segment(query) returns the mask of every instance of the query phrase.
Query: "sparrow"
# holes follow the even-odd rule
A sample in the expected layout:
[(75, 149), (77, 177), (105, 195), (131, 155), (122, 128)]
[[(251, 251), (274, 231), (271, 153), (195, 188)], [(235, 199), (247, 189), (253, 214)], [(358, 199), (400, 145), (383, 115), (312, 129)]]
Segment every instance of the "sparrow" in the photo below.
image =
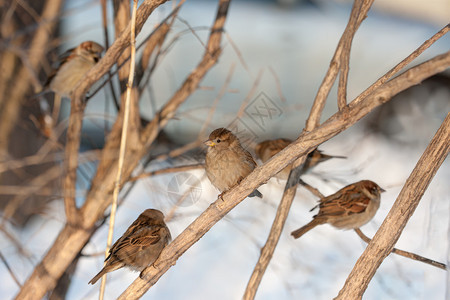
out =
[[(288, 139), (280, 138), (279, 139), (269, 140), (264, 141), (256, 145), (255, 152), (258, 158), (260, 158), (263, 163), (265, 162), (289, 145), (292, 141)], [(309, 153), (302, 168), (303, 168), (302, 174), (307, 172), (307, 171), (315, 166), (320, 163), (328, 160), (332, 158), (347, 158), (343, 156), (332, 156), (323, 154), (320, 150), (316, 149)], [(280, 179), (288, 179), (288, 178), (292, 165), (287, 166), (275, 176)]]
[(355, 229), (360, 227), (370, 221), (374, 216), (380, 205), (380, 194), (385, 191), (375, 183), (369, 180), (364, 180), (348, 185), (332, 195), (322, 198), (316, 206), (311, 209), (311, 211), (319, 207), (319, 211), (308, 224), (292, 232), (291, 235), (297, 239), (310, 230), (319, 225), (327, 223), (339, 229)]
[(52, 72), (44, 86), (43, 92), (39, 93), (38, 95), (51, 91), (63, 97), (71, 98), (70, 97), (71, 92), (76, 85), (83, 77), (99, 60), (104, 49), (100, 44), (92, 41), (86, 41), (74, 48), (70, 49), (63, 54), (58, 68)]
[[(229, 130), (225, 128), (218, 128), (210, 133), (208, 140), (203, 143), (208, 146), (205, 161), (205, 168), (207, 176), (213, 185), (221, 192), (220, 196), (234, 186), (240, 183), (243, 178), (244, 178), (254, 170), (257, 165), (250, 153), (242, 147), (238, 138)], [(262, 194), (258, 190), (254, 190), (249, 196), (250, 197), (256, 196), (262, 198)]]
[(105, 274), (116, 270), (123, 267), (127, 267), (137, 271), (142, 271), (147, 267), (153, 264), (159, 256), (164, 247), (170, 242), (171, 238), (170, 232), (164, 221), (164, 216), (161, 211), (154, 209), (147, 209), (132, 223), (126, 231), (113, 245), (109, 250), (109, 254), (105, 260), (106, 263), (102, 270), (90, 280), (89, 284), (94, 284)]

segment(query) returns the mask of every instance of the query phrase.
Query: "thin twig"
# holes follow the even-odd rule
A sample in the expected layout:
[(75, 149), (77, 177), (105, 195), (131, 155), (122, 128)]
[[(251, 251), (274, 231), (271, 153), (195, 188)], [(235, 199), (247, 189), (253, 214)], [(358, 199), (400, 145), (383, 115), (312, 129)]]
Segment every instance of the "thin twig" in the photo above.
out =
[(264, 71), (262, 68), (258, 73), (256, 78), (253, 83), (251, 88), (250, 89), (242, 103), (236, 115), (236, 118), (241, 118), (244, 113), (245, 109), (247, 108), (248, 104), (252, 98), (256, 90), (260, 83)]
[(198, 187), (197, 184), (201, 183), (201, 181), (198, 181), (196, 185), (192, 185), (189, 187), (172, 207), (166, 215), (165, 218), (165, 222), (169, 222), (174, 218), (176, 209), (182, 204), (189, 195), (192, 195), (193, 190), (197, 188)]
[(6, 237), (14, 246), (17, 250), (17, 252), (21, 254), (23, 257), (27, 258), (31, 263), (31, 254), (27, 251), (19, 240), (10, 232), (9, 231), (3, 223), (1, 226), (0, 224), (0, 230)]
[[(446, 270), (447, 266), (443, 263), (438, 262), (413, 253), (402, 250), (395, 248), (393, 248), (390, 252), (402, 256), (415, 260), (428, 264), (441, 269)], [(369, 243), (371, 242), (371, 239), (364, 234), (359, 228), (354, 229), (354, 230), (357, 234), (364, 242)]]
[[(117, 172), (117, 163), (113, 163), (102, 155), (98, 165), (97, 172), (92, 181), (84, 203), (79, 211), (79, 218), (76, 223), (66, 223), (56, 237), (54, 242), (45, 255), (37, 265), (16, 296), (17, 299), (40, 299), (56, 286), (57, 281), (91, 237), (92, 231), (96, 228), (97, 222), (103, 218), (104, 212), (111, 203), (111, 194), (113, 193), (115, 176)], [(116, 62), (122, 51), (130, 42), (131, 23), (124, 32), (114, 42), (100, 61), (86, 73), (85, 77), (72, 92), (71, 111), (67, 133), (65, 169), (67, 170), (66, 177), (75, 186), (78, 161), (85, 94), (91, 85), (107, 72)], [(153, 11), (167, 0), (144, 0), (138, 8), (136, 22), (136, 35), (140, 32), (143, 25)], [(118, 152), (120, 141), (120, 134), (122, 127), (122, 117), (118, 117), (109, 137), (102, 151), (106, 156), (111, 157), (110, 153)], [(136, 152), (132, 152), (127, 155), (122, 178), (128, 178), (143, 157), (146, 149)]]
[(357, 30), (361, 24), (370, 8), (374, 0), (355, 0), (352, 9), (350, 18), (348, 22), (347, 27), (341, 39), (340, 44), (342, 41), (342, 51), (340, 52), (339, 63), (339, 71), (340, 73), (338, 89), (338, 109), (341, 110), (346, 106), (347, 102), (347, 85), (349, 69), (350, 54), (351, 46), (352, 42)]
[(408, 221), (413, 214), (429, 184), (450, 151), (450, 112), (443, 122), (421, 157), (407, 180), (389, 213), (384, 221), (367, 247), (354, 266), (343, 287), (335, 299), (361, 299), (368, 285), (378, 268), (394, 247)]
[[(345, 47), (347, 47), (350, 45), (346, 42), (351, 36), (350, 32), (353, 29), (347, 26), (340, 40), (333, 57), (330, 63), (330, 66), (321, 84), (317, 93), (312, 107), (311, 112), (307, 120), (305, 130), (310, 131), (317, 127), (320, 123), (320, 120), (325, 103), (330, 91), (333, 86), (338, 74), (340, 69), (341, 57)], [(366, 15), (370, 7), (370, 5), (363, 4), (364, 9), (359, 12), (358, 22), (360, 22), (359, 19), (363, 19)], [(352, 14), (355, 9), (356, 3), (352, 9)]]
[(202, 141), (198, 139), (193, 142), (189, 143), (178, 148), (172, 150), (167, 153), (164, 153), (157, 156), (153, 158), (149, 158), (152, 160), (165, 160), (169, 158), (173, 158), (181, 155), (187, 152), (197, 148), (201, 146), (202, 145)]
[[(121, 138), (117, 174), (113, 194), (109, 227), (108, 232), (107, 243), (105, 251), (105, 258), (108, 257), (111, 244), (112, 244), (117, 204), (121, 181), (122, 181), (122, 172), (126, 149), (128, 133), (128, 128), (130, 115), (131, 99), (131, 95), (133, 88), (135, 69), (135, 61), (136, 51), (135, 44), (136, 16), (138, 0), (133, 0), (130, 33), (130, 57), (131, 55), (130, 63), (130, 67), (125, 100), (125, 106)], [(99, 300), (103, 300), (107, 275), (105, 274), (102, 278), (101, 286), (100, 287)]]
[(233, 75), (234, 73), (235, 68), (236, 64), (232, 63), (224, 83), (221, 88), (218, 94), (214, 100), (212, 104), (206, 119), (203, 123), (203, 124), (200, 130), (197, 138), (200, 139), (204, 137), (205, 132), (207, 129), (212, 119), (215, 112), (217, 106), (219, 102), (223, 97), (227, 91)]
[(279, 240), (287, 218), (291, 206), (295, 196), (298, 182), (298, 179), (302, 173), (302, 165), (305, 161), (307, 156), (304, 155), (296, 161), (290, 172), (281, 201), (279, 205), (268, 237), (264, 246), (262, 247), (260, 256), (250, 278), (243, 296), (243, 300), (251, 300), (255, 298), (256, 292), (272, 257)]
[(320, 199), (324, 198), (324, 195), (317, 189), (313, 187), (307, 183), (305, 182), (301, 179), (299, 179), (299, 184), (303, 186), (314, 195)]
[(157, 175), (172, 173), (187, 171), (196, 169), (200, 169), (204, 168), (204, 164), (196, 164), (194, 165), (189, 165), (172, 167), (158, 170), (144, 173), (138, 175), (133, 177), (128, 180), (130, 182), (136, 181), (140, 179), (152, 176)]
[(273, 77), (274, 77), (276, 84), (277, 91), (281, 101), (286, 104), (287, 102), (286, 98), (283, 94), (281, 86), (281, 83), (279, 78), (275, 70), (270, 66), (269, 65), (269, 70)]
[(22, 286), (20, 282), (12, 270), (6, 259), (0, 251), (0, 259), (4, 264), (11, 276), (17, 285), (21, 288)]
[[(244, 293), (243, 299), (248, 300), (254, 299), (257, 290), (264, 274), (272, 257), (279, 240), (297, 189), (298, 179), (302, 173), (302, 166), (305, 161), (307, 153), (297, 159), (294, 163), (288, 178), (283, 195), (277, 210), (276, 216), (273, 222), (269, 235), (265, 244), (261, 251), (259, 259), (254, 269)], [(341, 79), (339, 89), (340, 95), (344, 102), (338, 100), (340, 111), (346, 104), (346, 88), (348, 71), (349, 55), (351, 47), (351, 42), (356, 31), (363, 19), (361, 17), (361, 8), (363, 3), (370, 3), (362, 13), (365, 14), (370, 7), (372, 1), (356, 0), (354, 4), (349, 22), (337, 48), (335, 56), (339, 56), (339, 68), (341, 72)], [(320, 119), (321, 111), (312, 108), (308, 120)], [(309, 130), (315, 129), (319, 123), (307, 123), (306, 126)], [(320, 193), (319, 191), (310, 187), (313, 193)], [(325, 103), (326, 97), (321, 100)]]
[(393, 96), (413, 85), (420, 83), (423, 79), (444, 70), (450, 66), (450, 52), (438, 56), (405, 72), (378, 89), (361, 102), (357, 104), (350, 103), (345, 111), (340, 111), (333, 115), (319, 127), (310, 132), (305, 132), (296, 140), (269, 160), (262, 166), (258, 167), (237, 185), (225, 193), (213, 203), (162, 251), (159, 257), (152, 266), (144, 270), (143, 279), (137, 278), (118, 299), (125, 299), (130, 295), (138, 297), (146, 292), (169, 268), (175, 264), (177, 259), (184, 253), (205, 234), (222, 218), (256, 188), (280, 171), (297, 158), (304, 155), (325, 141), (330, 139), (351, 126), (375, 108), (386, 102)]
[(413, 52), (385, 74), (381, 77), (373, 84), (359, 95), (353, 102), (357, 103), (366, 97), (380, 86), (389, 80), (394, 75), (410, 63), (422, 53), (443, 36), (450, 30), (450, 22), (440, 30), (429, 39), (426, 41)]
[[(108, 49), (110, 44), (109, 41), (108, 22), (107, 9), (107, 5), (106, 0), (100, 0), (101, 6), (102, 21), (103, 33), (105, 41), (105, 49)], [(112, 74), (110, 69), (107, 74), (108, 76), (108, 81), (112, 98), (116, 108), (118, 112), (120, 109), (117, 97), (112, 80)], [(105, 115), (106, 113), (106, 104), (109, 102), (105, 102)], [(106, 131), (106, 126), (107, 124), (105, 119), (105, 121), (105, 129)]]

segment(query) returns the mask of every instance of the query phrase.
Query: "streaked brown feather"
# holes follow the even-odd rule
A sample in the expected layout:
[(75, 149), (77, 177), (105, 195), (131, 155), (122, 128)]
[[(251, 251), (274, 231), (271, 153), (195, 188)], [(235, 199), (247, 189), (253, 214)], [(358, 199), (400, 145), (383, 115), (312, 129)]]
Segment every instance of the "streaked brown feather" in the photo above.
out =
[(147, 209), (131, 224), (125, 232), (113, 245), (110, 249), (105, 265), (102, 269), (89, 283), (93, 284), (105, 274), (126, 266), (136, 270), (141, 270), (150, 265), (156, 260), (163, 249), (171, 241), (171, 236), (169, 230), (164, 222), (164, 216), (160, 211), (152, 209)]
[(312, 210), (319, 208), (318, 214), (314, 216), (312, 221), (299, 229), (292, 232), (292, 234), (296, 239), (311, 229), (316, 226), (324, 223), (328, 223), (339, 229), (353, 229), (362, 226), (372, 219), (379, 207), (380, 203), (380, 193), (384, 191), (374, 182), (367, 180), (364, 180), (348, 185), (335, 193), (321, 199), (318, 204)]

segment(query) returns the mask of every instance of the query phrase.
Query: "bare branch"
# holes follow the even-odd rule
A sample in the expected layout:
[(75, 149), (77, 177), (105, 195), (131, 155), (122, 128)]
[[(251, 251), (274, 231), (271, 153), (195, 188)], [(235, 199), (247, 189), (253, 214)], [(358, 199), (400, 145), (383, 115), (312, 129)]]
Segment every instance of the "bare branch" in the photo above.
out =
[[(307, 152), (293, 163), (293, 167), (289, 175), (286, 186), (267, 240), (261, 251), (260, 257), (255, 267), (248, 284), (243, 297), (245, 299), (254, 299), (257, 290), (264, 274), (272, 257), (279, 240), (297, 189), (298, 179), (302, 172), (302, 166), (305, 161)], [(359, 26), (362, 22), (373, 1), (355, 0), (349, 21), (336, 51), (340, 53), (339, 58), (339, 67), (341, 74), (338, 93), (338, 102), (339, 110), (343, 109), (346, 105), (346, 97), (347, 81), (349, 66), (349, 60), (352, 40)], [(321, 110), (311, 109), (309, 119), (315, 119), (320, 120)], [(313, 129), (317, 127), (319, 123), (311, 123)], [(307, 122), (306, 127), (309, 127)], [(297, 171), (293, 172), (294, 168)], [(313, 192), (318, 191), (313, 189)]]
[(140, 174), (137, 176), (133, 177), (129, 179), (129, 182), (131, 182), (144, 178), (156, 175), (166, 174), (170, 173), (181, 172), (187, 171), (195, 169), (202, 169), (204, 168), (204, 164), (197, 164), (193, 165), (188, 165), (172, 167), (158, 170)]
[[(29, 57), (29, 66), (25, 65), (22, 65), (15, 77), (15, 83), (12, 87), (10, 93), (5, 93), (8, 97), (1, 110), (0, 119), (1, 124), (0, 129), (0, 155), (3, 151), (6, 153), (10, 133), (17, 119), (20, 109), (21, 104), (27, 100), (26, 93), (29, 92), (31, 80), (27, 79), (34, 77), (30, 72), (36, 73), (46, 53), (47, 45), (49, 44), (50, 34), (54, 30), (57, 19), (56, 17), (60, 12), (62, 5), (62, 1), (60, 0), (45, 1), (45, 6), (42, 13), (41, 19), (43, 26), (39, 26), (30, 43), (29, 53), (34, 54)], [(7, 57), (10, 61), (13, 57)]]
[[(391, 251), (391, 253), (392, 253), (402, 256), (428, 264), (441, 269), (446, 270), (446, 265), (442, 263), (432, 260), (416, 254), (395, 248), (394, 247)], [(364, 234), (358, 227), (355, 231), (362, 240), (367, 243), (370, 243), (371, 239)]]
[(384, 83), (388, 81), (394, 75), (410, 63), (422, 53), (443, 36), (450, 30), (450, 24), (448, 24), (426, 41), (412, 53), (384, 75), (357, 97), (354, 101), (356, 103), (360, 101), (367, 96)]
[[(109, 252), (113, 239), (114, 228), (120, 188), (120, 184), (122, 180), (122, 174), (127, 143), (129, 133), (128, 129), (130, 124), (130, 115), (132, 107), (133, 106), (137, 105), (137, 101), (132, 101), (132, 93), (134, 80), (136, 59), (136, 39), (135, 32), (136, 20), (137, 0), (133, 0), (133, 4), (131, 20), (130, 37), (130, 66), (121, 70), (128, 72), (128, 82), (126, 86), (126, 91), (122, 99), (124, 100), (123, 119), (120, 142), (119, 157), (116, 176), (114, 186), (110, 217), (110, 221), (108, 231), (107, 242), (105, 250), (105, 259), (109, 257)], [(106, 284), (107, 276), (105, 273), (102, 277), (99, 296), (99, 300), (103, 300)], [(121, 1), (119, 5), (121, 10), (125, 10), (125, 16), (128, 15), (127, 9), (129, 10), (129, 1)], [(126, 75), (126, 74), (119, 72), (119, 78)], [(138, 113), (137, 107), (133, 107), (135, 114)], [(124, 59), (125, 52), (121, 55), (121, 59)], [(120, 20), (119, 18), (115, 20)]]
[(305, 132), (295, 141), (269, 160), (262, 166), (257, 167), (254, 171), (241, 181), (241, 183), (223, 194), (222, 198), (215, 201), (172, 242), (164, 249), (155, 263), (143, 272), (143, 279), (137, 278), (129, 288), (121, 295), (120, 300), (130, 296), (136, 297), (146, 292), (171, 266), (175, 264), (177, 259), (205, 234), (216, 223), (256, 188), (280, 171), (298, 157), (304, 155), (322, 143), (348, 128), (376, 107), (386, 102), (393, 96), (413, 85), (420, 83), (424, 79), (442, 71), (450, 66), (450, 52), (432, 59), (407, 71), (383, 85), (359, 103), (350, 103), (346, 109), (338, 112), (332, 116), (318, 128), (310, 132)]
[(398, 197), (383, 223), (364, 252), (356, 263), (336, 299), (361, 299), (368, 285), (378, 268), (394, 247), (409, 219), (413, 214), (429, 184), (448, 154), (450, 149), (450, 112), (447, 116), (421, 157), (406, 182)]
[[(108, 72), (113, 65), (117, 62), (122, 52), (130, 44), (130, 37), (129, 33), (132, 24), (128, 24), (126, 28), (113, 44), (107, 51), (104, 57), (85, 75), (85, 79), (80, 82), (75, 88), (72, 93), (71, 106), (71, 111), (67, 135), (67, 142), (65, 151), (66, 155), (65, 167), (66, 171), (66, 175), (64, 181), (64, 187), (67, 195), (64, 203), (75, 203), (74, 195), (76, 178), (76, 171), (78, 164), (78, 152), (79, 148), (83, 114), (85, 106), (83, 100), (90, 86)], [(140, 32), (149, 15), (160, 5), (168, 0), (147, 0), (142, 3), (138, 9), (136, 23), (136, 35)], [(78, 215), (76, 208), (68, 217), (69, 222), (78, 223), (77, 217)], [(70, 204), (71, 208), (75, 206)]]
[(348, 23), (340, 42), (340, 44), (342, 40), (342, 50), (341, 54), (339, 58), (339, 64), (340, 74), (338, 90), (338, 106), (339, 110), (343, 109), (347, 103), (347, 86), (349, 67), (350, 56), (351, 46), (352, 42), (357, 30), (366, 16), (374, 0), (355, 0), (353, 6), (349, 22)]
[[(305, 130), (310, 131), (315, 128), (320, 124), (320, 118), (329, 93), (334, 84), (341, 67), (341, 63), (342, 55), (345, 55), (345, 52), (349, 53), (350, 49), (351, 41), (355, 32), (359, 25), (365, 17), (373, 1), (368, 1), (364, 0), (362, 6), (360, 6), (361, 2), (355, 2), (351, 15), (351, 21), (353, 21), (353, 25), (348, 24), (340, 40), (330, 64), (329, 68), (318, 91), (313, 104), (309, 118), (307, 120)], [(357, 20), (354, 19), (355, 15), (359, 16)], [(361, 7), (360, 10), (356, 7)]]
[(248, 283), (243, 298), (245, 300), (249, 300), (254, 299), (258, 288), (264, 274), (269, 264), (279, 240), (283, 229), (291, 206), (295, 196), (298, 182), (298, 179), (302, 173), (302, 165), (306, 159), (306, 155), (304, 155), (296, 161), (293, 168), (291, 169), (282, 198), (278, 207), (277, 212), (270, 231), (269, 235), (265, 244), (261, 250), (261, 254)]
[(16, 275), (15, 275), (6, 259), (0, 251), (0, 259), (4, 264), (11, 276), (16, 284), (20, 287), (22, 286)]

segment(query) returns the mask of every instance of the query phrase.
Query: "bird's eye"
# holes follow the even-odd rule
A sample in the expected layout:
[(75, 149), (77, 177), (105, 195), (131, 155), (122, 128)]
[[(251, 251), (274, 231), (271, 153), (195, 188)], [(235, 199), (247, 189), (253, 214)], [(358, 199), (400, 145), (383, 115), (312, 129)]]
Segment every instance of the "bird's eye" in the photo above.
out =
[(219, 139), (217, 139), (217, 143), (220, 143), (222, 141)]

